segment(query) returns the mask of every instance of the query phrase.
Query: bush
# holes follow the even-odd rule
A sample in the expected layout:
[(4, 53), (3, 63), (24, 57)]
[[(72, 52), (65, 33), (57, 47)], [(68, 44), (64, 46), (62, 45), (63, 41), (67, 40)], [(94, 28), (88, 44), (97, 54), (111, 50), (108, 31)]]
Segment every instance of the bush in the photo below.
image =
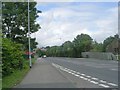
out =
[(21, 47), (23, 46), (20, 44), (16, 44), (18, 43), (13, 42), (9, 39), (5, 38), (3, 38), (2, 43), (2, 76), (5, 76), (10, 74), (10, 73), (14, 72), (15, 69), (19, 69), (20, 67), (19, 61), (20, 63), (20, 61), (23, 62), (23, 55), (22, 57), (23, 53)]

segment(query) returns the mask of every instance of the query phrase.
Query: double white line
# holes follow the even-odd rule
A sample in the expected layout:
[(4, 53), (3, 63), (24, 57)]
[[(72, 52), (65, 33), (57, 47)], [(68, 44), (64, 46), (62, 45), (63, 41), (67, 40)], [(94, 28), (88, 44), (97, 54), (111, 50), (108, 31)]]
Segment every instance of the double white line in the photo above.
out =
[(52, 63), (53, 66), (60, 69), (61, 70), (73, 75), (82, 79), (88, 81), (92, 83), (100, 86), (105, 88), (109, 88), (111, 86), (117, 87), (119, 85), (112, 83), (102, 80), (99, 79), (85, 74), (83, 73), (78, 72), (64, 67), (54, 63)]

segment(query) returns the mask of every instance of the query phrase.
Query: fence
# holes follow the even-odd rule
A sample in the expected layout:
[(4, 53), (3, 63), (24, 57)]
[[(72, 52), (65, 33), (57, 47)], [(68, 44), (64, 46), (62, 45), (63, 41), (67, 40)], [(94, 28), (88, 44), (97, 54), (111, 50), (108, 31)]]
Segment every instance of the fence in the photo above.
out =
[(112, 53), (106, 52), (108, 53), (104, 52), (106, 53), (102, 52), (82, 52), (82, 57), (85, 58), (93, 58), (105, 60), (117, 60), (117, 57)]

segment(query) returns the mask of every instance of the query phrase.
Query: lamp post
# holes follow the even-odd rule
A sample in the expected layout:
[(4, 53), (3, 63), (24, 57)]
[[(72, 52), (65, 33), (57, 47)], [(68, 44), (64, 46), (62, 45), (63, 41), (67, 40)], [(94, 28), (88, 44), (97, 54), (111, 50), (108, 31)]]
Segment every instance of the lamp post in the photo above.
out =
[(32, 67), (31, 58), (31, 54), (30, 41), (30, 23), (29, 10), (29, 0), (28, 1), (28, 36), (29, 48), (29, 63), (30, 69)]

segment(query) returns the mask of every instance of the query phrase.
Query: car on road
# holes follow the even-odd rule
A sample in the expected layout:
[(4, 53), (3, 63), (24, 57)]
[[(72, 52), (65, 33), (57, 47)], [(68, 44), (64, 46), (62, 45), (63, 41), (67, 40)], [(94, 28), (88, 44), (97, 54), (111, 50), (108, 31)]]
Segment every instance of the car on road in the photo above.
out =
[(43, 58), (46, 58), (46, 55), (43, 55)]

